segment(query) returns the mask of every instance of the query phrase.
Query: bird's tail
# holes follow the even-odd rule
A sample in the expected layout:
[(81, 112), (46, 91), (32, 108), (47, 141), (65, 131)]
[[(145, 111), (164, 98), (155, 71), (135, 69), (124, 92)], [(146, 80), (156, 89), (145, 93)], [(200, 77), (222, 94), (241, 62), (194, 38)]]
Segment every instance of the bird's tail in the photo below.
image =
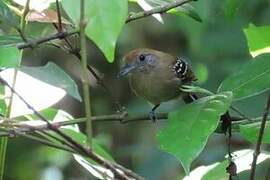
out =
[[(226, 133), (229, 126), (231, 126), (231, 117), (228, 111), (226, 113), (222, 115), (220, 119), (222, 123), (221, 126), (222, 131), (225, 133)], [(197, 100), (198, 98), (199, 97), (194, 94), (192, 94), (188, 93), (187, 95), (183, 96), (183, 99), (186, 104), (192, 103), (193, 102)]]

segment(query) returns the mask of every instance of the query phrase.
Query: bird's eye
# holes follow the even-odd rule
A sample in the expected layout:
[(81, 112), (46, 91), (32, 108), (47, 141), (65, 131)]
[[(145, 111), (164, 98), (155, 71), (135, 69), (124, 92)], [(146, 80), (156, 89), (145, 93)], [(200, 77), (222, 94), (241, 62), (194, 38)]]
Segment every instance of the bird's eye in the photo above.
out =
[(139, 60), (141, 61), (144, 61), (145, 59), (145, 54), (144, 56), (143, 54), (139, 56)]

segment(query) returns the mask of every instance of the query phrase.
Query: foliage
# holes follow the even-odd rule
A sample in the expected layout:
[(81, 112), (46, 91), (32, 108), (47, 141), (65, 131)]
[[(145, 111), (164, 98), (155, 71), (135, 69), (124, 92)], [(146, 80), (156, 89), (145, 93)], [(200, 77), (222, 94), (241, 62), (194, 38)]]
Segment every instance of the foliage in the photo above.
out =
[(265, 53), (269, 52), (269, 48), (270, 40), (269, 38), (270, 28), (269, 26), (265, 26), (257, 27), (255, 25), (251, 24), (249, 24), (249, 27), (245, 29), (244, 30), (245, 34), (247, 37), (247, 41), (249, 46), (249, 50), (251, 54), (253, 57), (263, 53)]
[[(87, 22), (86, 31), (86, 35), (94, 41), (103, 52), (109, 62), (114, 62), (114, 54), (116, 43), (118, 36), (121, 31), (122, 27), (124, 26), (127, 15), (127, 11), (128, 9), (126, 0), (113, 0), (108, 2), (102, 1), (88, 0), (85, 7), (86, 11)], [(62, 3), (65, 9), (77, 26), (79, 25), (79, 16), (80, 12), (79, 3), (75, 1), (71, 0), (63, 0)]]
[[(181, 107), (177, 106), (177, 110), (169, 109), (168, 120), (164, 127), (158, 128), (156, 135), (157, 143), (154, 147), (158, 147), (164, 152), (172, 155), (181, 163), (186, 174), (192, 175), (196, 170), (190, 170), (191, 165), (201, 155), (203, 150), (208, 154), (207, 158), (213, 162), (218, 160), (210, 152), (206, 143), (211, 143), (211, 137), (220, 124), (220, 117), (233, 106), (241, 104), (244, 110), (259, 108), (262, 102), (256, 100), (270, 90), (270, 57), (269, 53), (270, 39), (270, 26), (254, 22), (250, 16), (239, 10), (245, 5), (242, 0), (237, 0), (189, 2), (179, 7), (172, 8), (165, 13), (152, 15), (164, 24), (160, 24), (150, 19), (144, 24), (127, 24), (127, 19), (136, 13), (131, 12), (128, 16), (128, 9), (142, 9), (146, 11), (156, 8), (161, 8), (175, 1), (169, 0), (128, 0), (113, 0), (107, 1), (85, 0), (85, 22), (80, 21), (80, 1), (68, 0), (61, 0), (60, 8), (63, 23), (59, 26), (58, 11), (55, 1), (48, 1), (44, 7), (33, 7), (38, 4), (30, 4), (30, 9), (25, 8), (26, 1), (18, 2), (0, 1), (0, 71), (1, 82), (5, 81), (17, 91), (13, 95), (4, 82), (0, 86), (0, 111), (1, 115), (0, 130), (0, 136), (12, 136), (17, 135), (32, 139), (65, 151), (71, 151), (66, 157), (71, 161), (77, 162), (93, 176), (100, 179), (114, 178), (113, 173), (109, 167), (110, 163), (131, 161), (128, 165), (144, 176), (151, 168), (162, 167), (156, 161), (161, 161), (161, 156), (154, 153), (147, 154), (149, 145), (147, 138), (151, 132), (145, 126), (138, 128), (123, 126), (129, 130), (124, 131), (110, 124), (108, 129), (104, 122), (105, 115), (97, 116), (96, 123), (102, 123), (101, 127), (95, 124), (95, 138), (93, 138), (91, 151), (101, 157), (104, 162), (108, 162), (107, 166), (81, 154), (81, 149), (71, 144), (62, 143), (66, 140), (52, 128), (56, 127), (62, 132), (83, 147), (87, 147), (86, 138), (83, 126), (77, 124), (85, 121), (76, 117), (84, 117), (84, 113), (72, 115), (72, 110), (67, 110), (70, 102), (75, 101), (76, 108), (83, 111), (80, 81), (82, 75), (79, 61), (80, 57), (79, 37), (77, 33), (71, 35), (67, 33), (79, 30), (81, 23), (85, 23), (85, 35), (89, 38), (87, 42), (89, 65), (95, 65), (94, 71), (100, 68), (109, 76), (108, 81), (103, 81), (103, 77), (97, 78), (102, 74), (97, 71), (94, 75), (100, 85), (108, 92), (113, 88), (112, 99), (117, 95), (120, 88), (113, 85), (117, 63), (108, 65), (116, 60), (139, 41), (145, 46), (150, 46), (147, 41), (153, 37), (160, 39), (152, 45), (164, 48), (173, 41), (177, 45), (185, 41), (180, 38), (181, 34), (185, 34), (190, 52), (194, 54), (194, 68), (200, 84), (203, 88), (195, 86), (185, 86), (180, 89), (186, 92), (198, 93), (203, 97), (193, 103)], [(246, 121), (233, 130), (238, 131), (244, 140), (254, 144), (258, 141), (258, 135), (261, 123), (257, 121)], [(96, 114), (105, 114), (112, 111), (105, 94), (95, 88), (90, 88), (90, 93), (94, 100), (90, 109)], [(0, 143), (0, 179), (9, 178), (3, 171), (15, 171), (7, 164), (16, 164), (14, 158), (11, 162), (6, 160), (7, 137), (1, 138)], [(214, 165), (203, 175), (201, 179), (220, 179), (225, 177), (228, 161), (225, 160)], [(146, 109), (128, 96), (130, 117), (142, 109), (145, 113)], [(136, 138), (146, 140), (133, 146), (117, 148), (118, 142), (130, 142)], [(236, 161), (237, 167), (246, 164), (244, 155), (230, 158), (222, 156), (222, 158)], [(263, 153), (259, 162), (262, 167), (269, 157), (268, 153)], [(115, 113), (111, 119), (125, 120), (125, 116)], [(165, 167), (160, 170), (153, 169), (160, 176), (151, 178), (156, 179), (162, 177)], [(266, 125), (265, 134), (270, 134), (269, 117)], [(51, 32), (56, 34), (56, 38), (47, 40), (43, 38), (51, 36)], [(33, 179), (32, 175), (24, 174), (21, 179)], [(264, 136), (262, 140), (265, 144), (269, 143), (269, 136)], [(92, 73), (89, 79), (89, 85), (95, 84)], [(23, 145), (24, 153), (32, 153), (27, 146)], [(48, 122), (44, 121), (33, 109), (41, 113)], [(102, 56), (98, 56), (99, 50), (104, 54), (106, 61), (102, 61)], [(74, 68), (72, 72), (67, 72), (65, 66)], [(67, 64), (61, 64), (70, 60), (77, 63)], [(116, 171), (123, 174), (123, 169), (117, 167)], [(250, 168), (248, 167), (240, 173), (246, 174)], [(22, 101), (18, 94), (24, 98), (30, 105)], [(18, 153), (17, 147), (8, 151)], [(65, 162), (62, 168), (68, 168), (69, 163)], [(20, 49), (21, 45), (26, 45), (29, 49)], [(30, 125), (32, 129), (28, 133), (24, 133)], [(55, 59), (48, 58), (56, 52)], [(255, 7), (256, 3), (249, 2), (250, 6)], [(22, 12), (32, 15), (24, 17)], [(45, 128), (41, 132), (34, 128)], [(171, 30), (173, 38), (168, 38)], [(164, 161), (168, 162), (170, 157), (166, 157)], [(46, 63), (37, 61), (46, 59)], [(142, 13), (142, 17), (146, 17), (146, 13)], [(160, 35), (161, 30), (167, 32)], [(126, 95), (123, 90), (119, 94)], [(164, 14), (170, 15), (164, 19)], [(229, 38), (235, 39), (233, 43)], [(26, 66), (30, 64), (39, 66)], [(259, 111), (253, 110), (251, 114)], [(70, 98), (68, 103), (65, 98)], [(16, 174), (16, 179), (21, 172)], [(143, 159), (145, 164), (141, 166)], [(93, 43), (98, 47), (94, 48)], [(26, 29), (22, 28), (25, 24)], [(47, 158), (45, 154), (43, 159)]]
[[(160, 144), (161, 149), (170, 153), (176, 156), (181, 162), (187, 174), (189, 173), (190, 164), (198, 155), (203, 149), (206, 144), (208, 137), (214, 132), (218, 125), (219, 120), (221, 115), (225, 113), (229, 107), (232, 99), (232, 92), (225, 92), (215, 95), (205, 97), (191, 104), (186, 106), (178, 111), (169, 113), (169, 119), (168, 126), (159, 132), (158, 136), (158, 140)], [(173, 139), (179, 139), (176, 141), (170, 141)]]

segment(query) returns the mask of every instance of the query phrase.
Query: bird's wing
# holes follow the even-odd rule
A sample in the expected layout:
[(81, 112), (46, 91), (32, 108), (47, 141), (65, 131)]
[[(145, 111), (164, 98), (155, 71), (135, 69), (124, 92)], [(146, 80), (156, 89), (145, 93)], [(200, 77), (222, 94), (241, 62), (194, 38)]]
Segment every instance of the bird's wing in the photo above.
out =
[(176, 76), (184, 82), (189, 82), (196, 81), (197, 79), (192, 71), (191, 67), (186, 61), (186, 60), (180, 57), (177, 57), (173, 64), (172, 68)]

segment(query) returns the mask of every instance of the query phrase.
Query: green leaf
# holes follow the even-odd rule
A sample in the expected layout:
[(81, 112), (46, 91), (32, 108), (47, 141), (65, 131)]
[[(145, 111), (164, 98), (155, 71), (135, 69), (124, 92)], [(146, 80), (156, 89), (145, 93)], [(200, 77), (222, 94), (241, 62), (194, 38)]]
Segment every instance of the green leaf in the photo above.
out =
[[(249, 178), (250, 174), (250, 166), (252, 162), (253, 158), (253, 150), (248, 149), (244, 149), (232, 153), (233, 155), (233, 160), (237, 167), (237, 175), (234, 179), (244, 180)], [(228, 173), (226, 173), (226, 168), (228, 165), (228, 160), (224, 160), (213, 168), (207, 172), (206, 171), (201, 179), (204, 180), (227, 180), (228, 178)], [(260, 172), (261, 173), (256, 173), (256, 175), (254, 179), (263, 179), (260, 177), (266, 177), (264, 176), (267, 172), (267, 168), (264, 167), (268, 167), (269, 163), (269, 153), (265, 152), (261, 152), (259, 156), (256, 164), (257, 164), (256, 172)], [(265, 164), (266, 160), (268, 163)]]
[(19, 20), (18, 18), (10, 9), (3, 1), (0, 1), (0, 24), (6, 25), (7, 26), (12, 27), (17, 29), (18, 28)]
[[(183, 5), (169, 10), (167, 13), (175, 14), (177, 15), (184, 16), (182, 15), (190, 17), (197, 21), (201, 22), (202, 20), (199, 15), (195, 10), (193, 6), (190, 4), (187, 3)], [(174, 2), (174, 0), (137, 0), (136, 2), (145, 10), (150, 10), (145, 8), (149, 6), (153, 8), (154, 8), (158, 6), (162, 6), (168, 4), (172, 2)]]
[(0, 48), (0, 68), (6, 68), (13, 67), (17, 67), (21, 60), (21, 54), (19, 50), (17, 48), (13, 47), (2, 47), (4, 48)]
[(234, 100), (238, 100), (253, 96), (261, 93), (269, 89), (270, 87), (270, 54), (264, 54), (256, 57), (248, 62), (247, 64), (242, 66), (238, 71), (228, 77), (223, 81), (218, 90), (218, 92), (227, 91), (232, 91), (234, 96)]
[(107, 169), (107, 168), (97, 164), (92, 161), (88, 158), (86, 158), (77, 154), (73, 154), (75, 160), (91, 174), (92, 176), (96, 177), (96, 179), (106, 180), (109, 179), (115, 179), (113, 175), (113, 174), (110, 169)]
[[(240, 134), (245, 138), (252, 143), (256, 143), (258, 137), (261, 124), (261, 122), (255, 122), (257, 123), (253, 123), (244, 125), (240, 125)], [(269, 137), (270, 131), (270, 123), (268, 122), (267, 122), (265, 127), (264, 134), (262, 142), (265, 143), (270, 143), (270, 135)]]
[(225, 160), (209, 171), (203, 176), (202, 180), (228, 180), (228, 173), (226, 173), (226, 167), (228, 166), (228, 162), (229, 161)]
[(198, 79), (196, 82), (200, 84), (202, 84), (206, 82), (208, 78), (208, 69), (206, 65), (202, 63), (199, 63), (195, 64), (194, 71), (196, 72), (196, 76)]
[[(40, 111), (40, 112), (46, 119), (51, 121), (55, 119), (53, 118), (55, 118), (57, 114), (60, 110), (55, 109), (51, 107), (48, 108)], [(29, 115), (24, 115), (27, 119), (32, 120), (40, 120), (40, 119), (37, 115), (33, 114), (27, 114)]]
[[(118, 35), (119, 35), (125, 23), (127, 17), (128, 9), (128, 5), (127, 0), (114, 0), (106, 1), (86, 0), (86, 17), (88, 21), (86, 28), (86, 34), (89, 38), (93, 40), (102, 51), (106, 57), (109, 62), (114, 62), (114, 52)], [(72, 0), (63, 0), (62, 3), (65, 10), (74, 22), (78, 25), (79, 23), (80, 7), (79, 9), (80, 4), (76, 1)]]
[(243, 1), (244, 0), (227, 0), (225, 1), (224, 10), (225, 16), (230, 20), (232, 20), (235, 16), (236, 13)]
[(193, 160), (198, 156), (203, 149), (206, 143), (208, 138), (215, 130), (218, 125), (219, 120), (221, 115), (225, 113), (229, 107), (232, 99), (232, 92), (224, 92), (222, 93), (202, 98), (198, 100), (191, 104), (187, 105), (178, 111), (169, 113), (169, 121), (167, 126), (158, 133), (157, 138), (161, 149), (174, 155), (177, 159), (181, 161), (185, 171), (188, 175), (190, 165)]
[(265, 26), (257, 27), (254, 25), (253, 24), (249, 24), (249, 27), (243, 30), (246, 36), (248, 42), (249, 50), (252, 56), (254, 57), (258, 55), (263, 53), (270, 52), (270, 26)]
[(70, 95), (76, 99), (80, 101), (82, 101), (81, 97), (79, 93), (78, 88), (76, 84), (73, 79), (70, 78), (68, 74), (67, 74), (60, 68), (55, 64), (51, 62), (50, 62), (45, 65), (46, 66), (38, 67), (29, 67), (23, 66), (20, 70), (27, 74), (42, 81), (52, 85), (63, 89)]
[(6, 47), (16, 47), (14, 46), (18, 43), (21, 43), (22, 41), (21, 37), (17, 35), (6, 35), (4, 36), (0, 36), (0, 48), (4, 47), (8, 48)]
[(169, 10), (168, 13), (170, 13), (182, 16), (184, 16), (182, 15), (190, 17), (199, 22), (202, 22), (202, 20), (199, 15), (191, 4), (185, 4), (183, 5), (173, 9)]
[[(67, 127), (62, 127), (61, 130), (62, 131), (73, 138), (76, 141), (83, 145), (86, 144), (86, 135), (81, 132), (80, 132), (75, 128), (71, 126)], [(92, 139), (92, 145), (93, 151), (107, 160), (112, 161), (114, 161), (110, 154), (101, 147), (96, 139)]]

